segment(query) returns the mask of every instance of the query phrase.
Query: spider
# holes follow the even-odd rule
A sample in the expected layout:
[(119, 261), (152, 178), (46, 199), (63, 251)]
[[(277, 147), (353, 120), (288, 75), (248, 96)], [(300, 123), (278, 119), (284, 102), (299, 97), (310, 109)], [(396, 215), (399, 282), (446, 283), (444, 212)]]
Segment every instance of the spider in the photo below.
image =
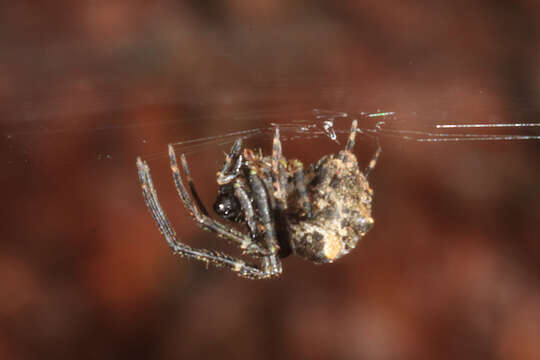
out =
[(305, 172), (301, 162), (295, 159), (289, 160), (282, 156), (279, 127), (276, 126), (271, 156), (263, 156), (261, 150), (257, 153), (248, 148), (242, 149), (242, 138), (238, 138), (225, 158), (223, 168), (217, 173), (218, 193), (213, 209), (220, 217), (231, 222), (245, 224), (248, 232), (242, 232), (231, 226), (213, 219), (199, 198), (184, 154), (180, 155), (181, 165), (191, 193), (189, 194), (182, 178), (173, 146), (168, 147), (172, 175), (180, 198), (197, 225), (237, 244), (246, 255), (259, 259), (259, 263), (248, 263), (241, 259), (217, 251), (193, 248), (179, 241), (158, 200), (147, 163), (137, 158), (138, 172), (146, 204), (164, 238), (175, 254), (231, 270), (243, 278), (256, 279), (277, 278), (282, 272), (281, 259), (291, 254), (295, 254), (317, 264), (330, 263), (349, 253), (375, 223), (371, 213), (372, 191), (367, 180), (368, 173), (375, 167), (381, 151), (380, 144), (365, 171), (361, 173), (355, 156), (352, 152), (357, 131), (357, 121), (353, 120), (346, 147), (336, 155), (325, 155), (315, 165), (311, 164)]

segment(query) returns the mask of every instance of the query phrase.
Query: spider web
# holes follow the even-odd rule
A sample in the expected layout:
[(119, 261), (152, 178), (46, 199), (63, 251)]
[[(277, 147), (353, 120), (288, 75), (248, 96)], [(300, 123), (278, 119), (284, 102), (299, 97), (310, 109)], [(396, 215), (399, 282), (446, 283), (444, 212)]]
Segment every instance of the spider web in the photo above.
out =
[[(288, 122), (273, 123), (270, 119), (279, 117), (280, 113), (269, 113), (237, 115), (236, 120), (246, 116), (264, 118), (268, 119), (268, 126), (256, 127), (204, 137), (180, 141), (172, 144), (177, 151), (187, 154), (197, 153), (214, 146), (225, 146), (233, 143), (238, 137), (245, 140), (257, 138), (271, 138), (275, 131), (275, 127), (279, 127), (282, 141), (305, 140), (326, 137), (339, 144), (339, 135), (348, 134), (351, 121), (358, 120), (359, 127), (357, 131), (362, 135), (373, 138), (390, 138), (408, 142), (413, 142), (434, 144), (441, 143), (483, 141), (540, 141), (540, 123), (504, 123), (496, 122), (468, 123), (464, 122), (434, 123), (412, 126), (413, 122), (408, 118), (392, 111), (364, 112), (353, 113), (315, 108), (311, 111), (291, 113), (286, 114), (292, 121)], [(162, 152), (146, 155), (149, 160), (163, 156)]]

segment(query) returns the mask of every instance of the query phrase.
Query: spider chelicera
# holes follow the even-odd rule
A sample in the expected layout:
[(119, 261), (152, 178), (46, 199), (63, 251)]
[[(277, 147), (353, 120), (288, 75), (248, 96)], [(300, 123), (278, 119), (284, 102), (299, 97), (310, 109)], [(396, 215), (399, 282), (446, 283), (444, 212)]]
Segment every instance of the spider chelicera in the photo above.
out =
[(274, 129), (272, 156), (264, 156), (247, 148), (242, 149), (242, 138), (237, 139), (225, 159), (223, 167), (217, 174), (218, 196), (214, 206), (215, 212), (224, 219), (243, 224), (248, 228), (246, 233), (211, 218), (198, 195), (184, 154), (180, 155), (182, 168), (190, 190), (190, 196), (182, 179), (173, 146), (169, 145), (170, 166), (178, 193), (186, 209), (200, 227), (238, 244), (245, 254), (259, 259), (259, 263), (248, 263), (241, 259), (217, 251), (193, 248), (179, 241), (158, 200), (147, 163), (138, 158), (137, 165), (145, 201), (160, 231), (175, 254), (234, 271), (243, 278), (262, 279), (278, 277), (282, 272), (281, 259), (293, 253), (315, 263), (330, 263), (350, 252), (374, 224), (371, 214), (372, 191), (367, 180), (368, 174), (375, 166), (381, 151), (380, 145), (364, 172), (360, 171), (356, 157), (352, 152), (357, 131), (357, 121), (353, 120), (346, 147), (336, 155), (324, 155), (315, 165), (311, 165), (304, 171), (302, 163), (298, 160), (289, 160), (282, 156), (279, 128)]

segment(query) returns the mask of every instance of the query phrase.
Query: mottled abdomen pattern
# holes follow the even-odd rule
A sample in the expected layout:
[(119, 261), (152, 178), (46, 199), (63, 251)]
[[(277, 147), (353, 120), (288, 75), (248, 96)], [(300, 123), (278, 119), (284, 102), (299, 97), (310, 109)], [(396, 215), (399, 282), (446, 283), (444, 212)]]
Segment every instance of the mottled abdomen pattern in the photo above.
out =
[(305, 177), (307, 190), (311, 205), (311, 216), (305, 214), (299, 217), (291, 216), (289, 220), (291, 243), (294, 247), (293, 251), (300, 256), (317, 263), (327, 263), (332, 262), (349, 253), (372, 226), (374, 222), (371, 213), (372, 191), (364, 175), (359, 169), (355, 155), (346, 150), (341, 152), (337, 156), (331, 155), (321, 158), (315, 167), (308, 170)]

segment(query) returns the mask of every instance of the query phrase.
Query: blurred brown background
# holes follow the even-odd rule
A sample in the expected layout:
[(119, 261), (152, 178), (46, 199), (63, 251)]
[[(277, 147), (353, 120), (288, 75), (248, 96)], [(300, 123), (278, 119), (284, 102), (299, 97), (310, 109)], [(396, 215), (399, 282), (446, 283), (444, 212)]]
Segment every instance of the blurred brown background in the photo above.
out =
[[(537, 122), (540, 103), (540, 4), (535, 1), (247, 1), (2, 1), (0, 5), (0, 180), (4, 202), (1, 207), (0, 246), (0, 359), (115, 359), (122, 358), (245, 359), (540, 359), (540, 142), (428, 144), (383, 138), (384, 153), (370, 181), (375, 190), (375, 226), (355, 252), (334, 264), (319, 267), (295, 258), (286, 259), (281, 280), (254, 282), (172, 256), (144, 205), (136, 175), (135, 156), (148, 158), (162, 203), (183, 241), (196, 246), (229, 249), (221, 240), (194, 227), (176, 196), (166, 159), (166, 143), (290, 121), (292, 114), (317, 107), (348, 111), (396, 111), (410, 127), (442, 122)], [(209, 148), (188, 158), (204, 201), (210, 206), (216, 189), (214, 175), (222, 160), (222, 149)], [(311, 161), (340, 147), (326, 139), (284, 142), (285, 155)], [(361, 161), (367, 161), (375, 147), (365, 140), (356, 148)], [(268, 150), (268, 137), (249, 144)]]

